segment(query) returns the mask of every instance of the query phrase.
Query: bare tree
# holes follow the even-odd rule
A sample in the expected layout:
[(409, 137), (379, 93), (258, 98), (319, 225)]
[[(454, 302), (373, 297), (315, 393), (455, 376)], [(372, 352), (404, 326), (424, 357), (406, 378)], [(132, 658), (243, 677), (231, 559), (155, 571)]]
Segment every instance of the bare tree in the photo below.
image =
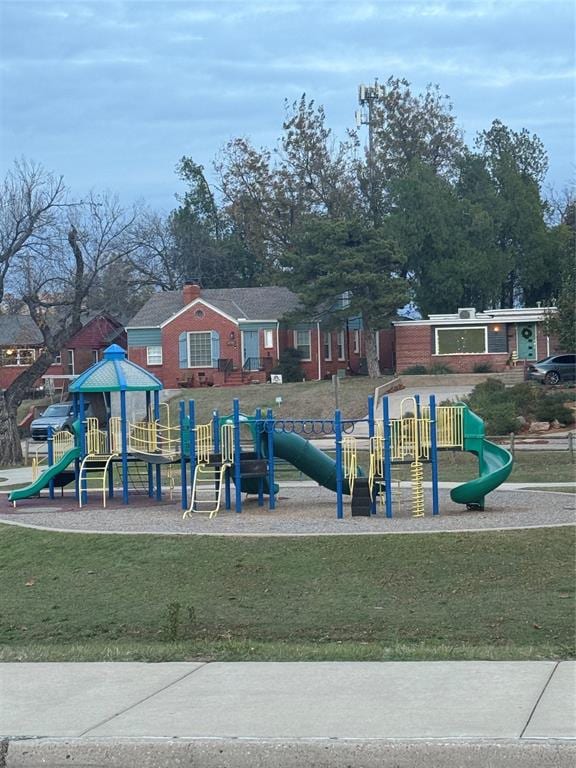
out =
[(22, 300), (42, 337), (42, 349), (34, 361), (0, 395), (0, 464), (12, 465), (21, 463), (22, 457), (17, 425), (17, 409), (28, 391), (47, 370), (66, 343), (82, 326), (82, 314), (89, 294), (99, 273), (119, 260), (128, 258), (136, 247), (133, 232), (139, 215), (137, 210), (126, 212), (112, 196), (91, 194), (86, 200), (78, 202), (70, 200), (62, 181), (38, 166), (19, 162), (8, 175), (2, 187), (0, 205), (0, 242), (2, 246), (0, 265), (0, 299), (6, 290)]

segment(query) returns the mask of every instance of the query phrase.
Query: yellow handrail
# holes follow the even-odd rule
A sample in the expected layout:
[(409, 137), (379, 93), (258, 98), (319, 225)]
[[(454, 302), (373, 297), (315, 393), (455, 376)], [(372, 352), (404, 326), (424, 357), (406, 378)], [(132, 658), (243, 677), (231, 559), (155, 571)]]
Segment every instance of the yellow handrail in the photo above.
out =
[(343, 468), (344, 476), (348, 481), (350, 494), (353, 493), (355, 479), (357, 476), (358, 467), (357, 448), (357, 442), (354, 437), (346, 436), (342, 440), (343, 456)]

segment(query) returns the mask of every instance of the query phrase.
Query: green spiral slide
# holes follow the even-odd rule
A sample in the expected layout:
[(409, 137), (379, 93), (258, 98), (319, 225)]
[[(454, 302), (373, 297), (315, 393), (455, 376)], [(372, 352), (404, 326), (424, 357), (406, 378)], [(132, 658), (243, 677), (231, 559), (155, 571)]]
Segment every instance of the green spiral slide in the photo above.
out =
[(484, 498), (490, 492), (506, 481), (512, 469), (513, 459), (509, 451), (485, 438), (485, 432), (484, 423), (481, 418), (464, 406), (464, 450), (477, 455), (479, 463), (479, 477), (456, 487), (451, 491), (451, 499), (456, 503), (465, 504), (472, 509), (484, 509)]

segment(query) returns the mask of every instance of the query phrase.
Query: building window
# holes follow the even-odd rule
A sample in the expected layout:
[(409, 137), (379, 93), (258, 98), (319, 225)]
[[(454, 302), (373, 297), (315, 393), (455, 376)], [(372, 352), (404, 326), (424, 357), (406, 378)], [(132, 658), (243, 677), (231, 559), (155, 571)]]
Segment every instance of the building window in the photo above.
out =
[(309, 330), (305, 331), (298, 330), (294, 332), (294, 342), (295, 348), (301, 352), (302, 356), (302, 360), (311, 360), (311, 333)]
[(355, 354), (359, 354), (360, 350), (360, 333), (359, 329), (355, 329), (353, 332), (353, 351)]
[(94, 364), (98, 362), (99, 360), (99, 350), (97, 349), (93, 349), (92, 352), (92, 363)]
[(146, 348), (147, 352), (147, 365), (162, 365), (163, 361), (163, 355), (162, 346), (158, 345), (153, 346), (149, 346)]
[(340, 330), (337, 335), (337, 344), (338, 360), (345, 360), (345, 330)]
[(188, 335), (188, 344), (189, 354), (188, 367), (212, 367), (212, 361), (211, 332), (190, 332)]
[(264, 330), (264, 348), (269, 349), (273, 348), (274, 346), (273, 331), (271, 330)]
[(29, 366), (35, 361), (35, 349), (17, 348), (6, 348), (1, 350), (0, 351), (0, 364), (4, 366)]
[(324, 332), (323, 336), (323, 340), (324, 360), (327, 361), (331, 361), (332, 359), (331, 332)]
[(475, 327), (473, 328), (437, 328), (435, 341), (436, 355), (482, 354), (487, 352), (487, 329), (484, 327)]
[(53, 365), (61, 365), (62, 363), (62, 358), (61, 353), (59, 353), (55, 356)]
[(69, 375), (75, 375), (75, 358), (73, 349), (67, 349), (67, 371)]

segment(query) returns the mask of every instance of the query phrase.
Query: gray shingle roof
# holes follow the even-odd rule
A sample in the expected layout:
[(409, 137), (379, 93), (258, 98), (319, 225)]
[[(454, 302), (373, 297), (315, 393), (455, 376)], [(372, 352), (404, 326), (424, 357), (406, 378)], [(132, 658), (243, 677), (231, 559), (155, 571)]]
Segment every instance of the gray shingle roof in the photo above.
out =
[[(254, 288), (206, 289), (201, 289), (200, 298), (236, 319), (243, 318), (257, 320), (277, 320), (298, 307), (299, 301), (297, 295), (285, 287), (258, 287)], [(149, 327), (159, 326), (184, 307), (182, 291), (171, 291), (154, 294), (127, 325), (128, 328)]]
[(23, 347), (27, 345), (36, 346), (41, 345), (43, 341), (42, 335), (30, 316), (26, 315), (0, 315), (0, 346), (13, 345)]

